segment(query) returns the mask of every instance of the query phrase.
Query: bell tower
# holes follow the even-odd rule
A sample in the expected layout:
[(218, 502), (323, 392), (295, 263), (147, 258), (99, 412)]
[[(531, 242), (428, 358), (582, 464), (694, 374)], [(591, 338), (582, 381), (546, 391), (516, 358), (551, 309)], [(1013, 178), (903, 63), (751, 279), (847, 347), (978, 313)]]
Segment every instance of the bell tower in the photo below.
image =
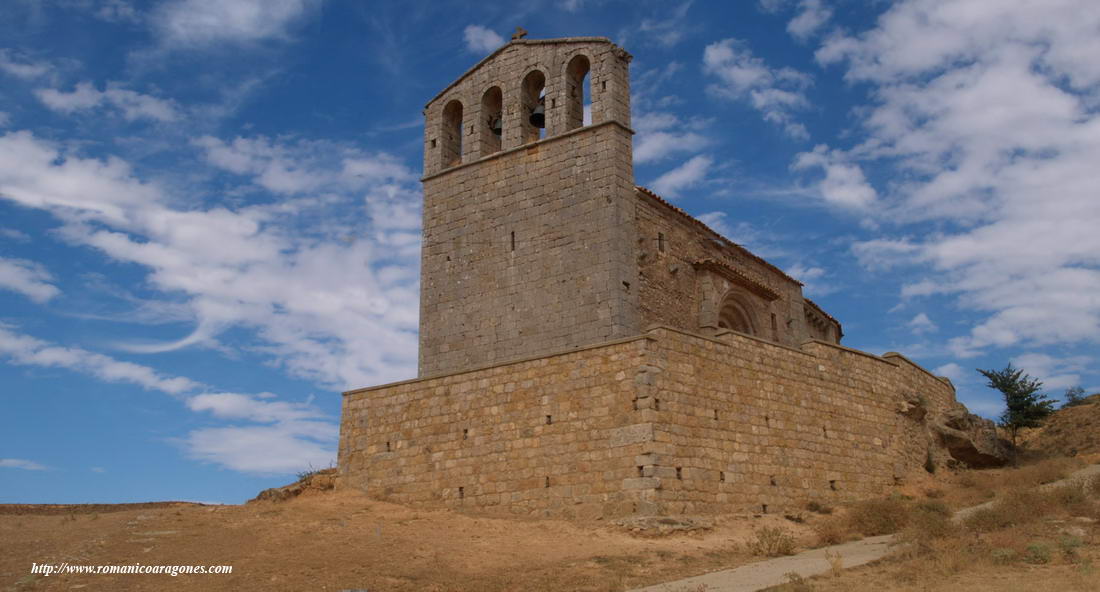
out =
[(537, 40), (517, 38), (489, 55), (437, 94), (425, 107), (419, 371), (420, 377), (451, 373), (639, 334), (637, 267), (634, 261), (636, 236), (628, 66), (632, 56), (604, 37)]

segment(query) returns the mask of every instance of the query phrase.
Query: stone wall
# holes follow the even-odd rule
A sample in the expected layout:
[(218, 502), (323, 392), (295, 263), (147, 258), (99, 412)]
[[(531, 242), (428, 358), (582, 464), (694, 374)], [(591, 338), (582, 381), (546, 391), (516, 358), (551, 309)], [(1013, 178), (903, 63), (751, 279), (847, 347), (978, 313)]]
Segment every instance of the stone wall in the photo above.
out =
[(632, 514), (640, 492), (622, 489), (623, 480), (635, 475), (634, 459), (644, 444), (624, 444), (631, 430), (620, 428), (633, 423), (632, 408), (635, 369), (643, 365), (648, 337), (638, 336), (625, 341), (431, 379), (422, 379), (344, 393), (339, 458), (342, 483), (364, 490), (373, 497), (404, 504), (489, 509), (510, 513), (578, 517)]
[[(504, 360), (639, 334), (633, 245), (635, 241), (632, 159), (627, 66), (630, 57), (605, 39), (515, 41), (487, 58), (432, 100), (425, 110), (425, 163), (420, 325), (420, 377), (452, 372)], [(567, 104), (572, 97), (566, 67), (580, 57), (591, 62), (593, 124), (570, 129)], [(521, 82), (536, 70), (546, 80), (547, 136), (533, 141)], [(463, 135), (461, 164), (448, 166), (443, 155), (445, 110), (457, 102), (462, 104)], [(492, 88), (502, 88), (504, 122), (499, 151), (486, 154), (488, 126), (482, 95)]]
[(802, 507), (808, 499), (841, 500), (881, 494), (930, 462), (940, 466), (949, 458), (925, 419), (956, 405), (950, 382), (935, 377), (900, 356), (880, 357), (823, 342), (809, 342), (797, 349), (728, 331), (711, 338), (661, 326), (641, 336), (539, 358), (345, 393), (339, 463), (344, 483), (363, 489), (373, 497), (400, 503), (567, 517), (684, 514), (781, 510)]
[[(643, 188), (638, 188), (636, 216), (642, 327), (665, 325), (691, 332), (715, 331), (719, 305), (724, 297), (734, 294), (753, 321), (755, 336), (795, 347), (807, 339), (826, 336), (812, 333), (807, 321), (800, 283), (745, 249), (721, 238), (702, 224)], [(697, 267), (696, 262), (710, 260), (733, 269), (745, 277), (746, 282), (740, 285), (731, 281), (708, 268)], [(826, 341), (839, 341), (839, 324)], [(753, 291), (749, 283), (759, 284), (767, 289)]]

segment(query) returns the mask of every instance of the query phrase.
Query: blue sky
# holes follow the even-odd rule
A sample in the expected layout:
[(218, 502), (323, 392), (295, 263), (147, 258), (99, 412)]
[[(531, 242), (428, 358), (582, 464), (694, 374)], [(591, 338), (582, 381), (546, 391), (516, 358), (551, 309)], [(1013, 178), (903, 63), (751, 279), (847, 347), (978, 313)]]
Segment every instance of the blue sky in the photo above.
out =
[(1096, 361), (1100, 326), (1100, 5), (1092, 0), (901, 0), (892, 3), (845, 0), (433, 2), (363, 2), (348, 0), (11, 0), (0, 20), (0, 502), (118, 502), (163, 499), (239, 502), (304, 470), (334, 463), (341, 391), (415, 376), (420, 202), (421, 110), (428, 99), (523, 25), (533, 38), (607, 35), (632, 53), (636, 179), (804, 281), (806, 293), (843, 322), (846, 345), (878, 353), (898, 351), (956, 382), (960, 399), (981, 415), (996, 416), (1001, 402), (974, 370), (1013, 363), (1043, 380), (1053, 396), (1074, 385), (1100, 391)]

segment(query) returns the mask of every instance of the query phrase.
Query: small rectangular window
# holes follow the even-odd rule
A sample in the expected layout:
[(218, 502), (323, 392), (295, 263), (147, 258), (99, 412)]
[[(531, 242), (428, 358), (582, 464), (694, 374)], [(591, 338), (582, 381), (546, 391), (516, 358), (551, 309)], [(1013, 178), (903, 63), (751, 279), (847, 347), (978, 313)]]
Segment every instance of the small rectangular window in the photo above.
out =
[(665, 252), (665, 237), (663, 233), (658, 233), (657, 244), (658, 242), (658, 252)]
[(516, 242), (515, 233), (513, 230), (510, 235), (510, 245), (511, 251), (515, 251), (516, 246)]

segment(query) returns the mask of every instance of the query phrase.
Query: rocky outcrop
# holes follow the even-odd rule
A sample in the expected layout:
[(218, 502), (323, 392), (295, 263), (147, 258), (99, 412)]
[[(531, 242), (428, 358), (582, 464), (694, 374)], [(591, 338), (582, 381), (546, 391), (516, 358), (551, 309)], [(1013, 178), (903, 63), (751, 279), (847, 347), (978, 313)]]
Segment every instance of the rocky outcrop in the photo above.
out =
[(929, 419), (929, 427), (952, 458), (970, 467), (979, 468), (998, 466), (1002, 465), (1008, 460), (1011, 451), (1006, 442), (998, 436), (994, 422), (969, 413), (965, 406), (959, 404)]
[(254, 498), (249, 503), (261, 501), (284, 501), (294, 498), (307, 492), (320, 492), (334, 489), (338, 478), (335, 467), (305, 474), (301, 476), (299, 480), (285, 486), (263, 490)]

